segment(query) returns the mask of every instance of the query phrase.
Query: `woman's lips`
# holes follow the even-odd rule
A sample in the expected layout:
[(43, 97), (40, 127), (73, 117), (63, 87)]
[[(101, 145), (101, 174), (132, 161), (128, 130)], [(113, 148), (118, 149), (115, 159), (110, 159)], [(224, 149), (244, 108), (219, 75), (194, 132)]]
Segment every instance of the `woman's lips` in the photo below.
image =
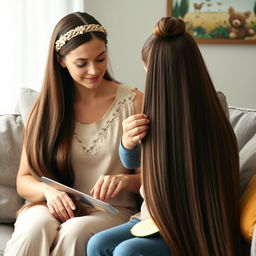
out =
[(98, 80), (99, 76), (97, 76), (95, 77), (87, 78), (85, 79), (91, 82), (96, 82)]

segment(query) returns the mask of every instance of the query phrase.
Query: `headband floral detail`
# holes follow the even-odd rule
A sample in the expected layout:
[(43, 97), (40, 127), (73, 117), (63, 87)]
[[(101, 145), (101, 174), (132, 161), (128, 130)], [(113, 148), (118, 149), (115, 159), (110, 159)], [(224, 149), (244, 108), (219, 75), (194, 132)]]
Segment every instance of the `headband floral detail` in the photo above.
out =
[(82, 25), (75, 28), (60, 36), (58, 40), (55, 43), (55, 48), (57, 52), (66, 44), (66, 42), (78, 35), (80, 35), (86, 33), (95, 31), (97, 32), (101, 32), (107, 35), (107, 32), (105, 28), (98, 24), (90, 24), (86, 25)]

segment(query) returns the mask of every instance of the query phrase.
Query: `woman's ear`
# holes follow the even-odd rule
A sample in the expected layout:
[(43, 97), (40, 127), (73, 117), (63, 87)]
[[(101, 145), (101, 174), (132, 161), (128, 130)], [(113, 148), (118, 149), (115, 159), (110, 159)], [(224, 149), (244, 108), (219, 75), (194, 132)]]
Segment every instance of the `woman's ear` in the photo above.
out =
[(64, 59), (65, 58), (60, 55), (57, 55), (57, 60), (60, 65), (64, 68), (66, 68), (66, 64)]

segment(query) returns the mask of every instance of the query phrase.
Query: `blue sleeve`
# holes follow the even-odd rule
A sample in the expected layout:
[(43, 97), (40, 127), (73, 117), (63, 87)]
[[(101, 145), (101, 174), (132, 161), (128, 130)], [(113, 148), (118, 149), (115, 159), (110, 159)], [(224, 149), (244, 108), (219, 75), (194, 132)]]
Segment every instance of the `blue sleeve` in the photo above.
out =
[(130, 169), (135, 169), (140, 167), (141, 151), (141, 146), (139, 143), (134, 149), (130, 149), (130, 150), (123, 147), (122, 142), (120, 142), (119, 147), (119, 156), (121, 161), (125, 168)]

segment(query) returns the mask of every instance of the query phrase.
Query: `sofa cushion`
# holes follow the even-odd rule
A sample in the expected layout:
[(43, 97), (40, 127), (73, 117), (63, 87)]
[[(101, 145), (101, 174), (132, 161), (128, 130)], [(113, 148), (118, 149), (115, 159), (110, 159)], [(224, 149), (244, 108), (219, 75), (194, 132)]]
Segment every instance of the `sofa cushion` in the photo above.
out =
[(232, 107), (229, 107), (230, 121), (236, 135), (238, 144), (239, 151), (243, 148), (248, 141), (253, 137), (256, 132), (256, 110), (254, 109), (249, 109), (234, 107), (230, 106)]
[(16, 218), (16, 213), (20, 208), (23, 205), (24, 201), (21, 197), (18, 196), (15, 188), (11, 186), (0, 185), (0, 223), (7, 223), (14, 222)]
[(18, 102), (19, 111), (22, 117), (23, 122), (25, 125), (27, 121), (31, 110), (32, 110), (33, 105), (35, 102), (39, 94), (38, 92), (32, 89), (28, 88), (21, 88), (19, 93)]
[(217, 94), (222, 107), (228, 119), (230, 118), (229, 114), (229, 110), (226, 98), (224, 94), (220, 91), (217, 91)]
[(256, 135), (250, 139), (242, 149), (239, 154), (240, 156), (240, 194), (242, 195), (248, 183), (254, 174), (255, 176), (256, 174)]
[(20, 208), (24, 201), (17, 195), (16, 190), (16, 178), (19, 165), (22, 146), (22, 139), (23, 125), (21, 120), (21, 116), (17, 115), (1, 115), (0, 118), (0, 222), (13, 222), (15, 218), (16, 211)]

